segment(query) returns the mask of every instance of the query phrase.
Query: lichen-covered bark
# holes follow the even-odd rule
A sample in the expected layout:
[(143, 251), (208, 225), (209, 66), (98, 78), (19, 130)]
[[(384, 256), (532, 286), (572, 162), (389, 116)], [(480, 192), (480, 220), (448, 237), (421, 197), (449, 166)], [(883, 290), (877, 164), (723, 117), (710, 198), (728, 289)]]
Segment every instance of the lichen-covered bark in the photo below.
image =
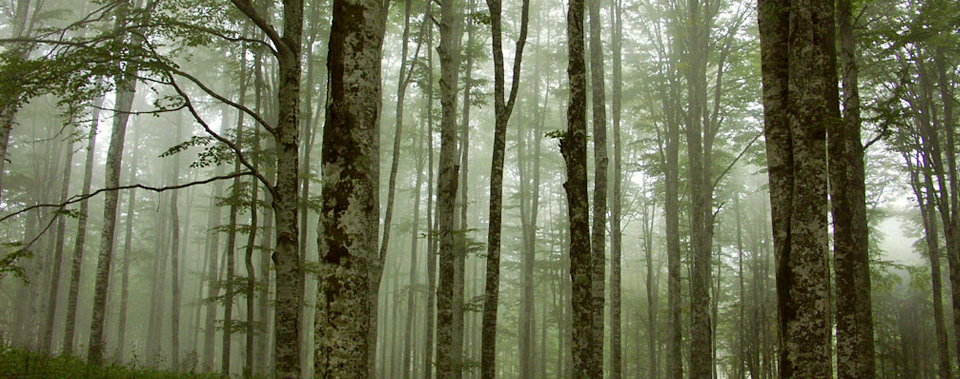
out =
[(99, 115), (99, 109), (102, 104), (102, 96), (91, 110), (91, 125), (88, 133), (85, 158), (84, 174), (81, 195), (85, 198), (80, 203), (77, 229), (74, 241), (73, 257), (71, 262), (70, 283), (67, 296), (67, 310), (62, 348), (64, 354), (72, 354), (74, 350), (74, 340), (81, 270), (86, 236), (86, 230), (89, 206), (87, 196), (91, 191), (95, 149)]
[(842, 122), (832, 126), (828, 133), (828, 147), (830, 178), (830, 192), (834, 230), (834, 268), (836, 280), (837, 366), (837, 378), (842, 379), (868, 379), (876, 377), (875, 364), (869, 258), (868, 249), (869, 243), (866, 210), (864, 158), (860, 135), (860, 104), (858, 86), (858, 66), (856, 56), (856, 43), (852, 22), (852, 5), (850, 0), (838, 0), (837, 4), (840, 38), (840, 57), (843, 91), (843, 113)]
[(569, 101), (567, 115), (568, 128), (560, 143), (560, 149), (566, 165), (567, 179), (563, 186), (566, 192), (570, 242), (570, 264), (572, 316), (572, 331), (571, 346), (573, 362), (572, 376), (576, 378), (592, 378), (597, 376), (597, 371), (602, 372), (602, 363), (596, 360), (593, 333), (593, 258), (591, 254), (589, 203), (587, 187), (586, 120), (586, 78), (584, 58), (584, 35), (583, 28), (584, 0), (569, 0), (567, 17)]
[(830, 107), (837, 104), (832, 3), (821, 0), (801, 0), (792, 2), (780, 0), (761, 0), (759, 4), (765, 126), (770, 192), (773, 221), (780, 342), (779, 347), (779, 377), (783, 379), (796, 378), (830, 377), (832, 373), (829, 316), (830, 305), (827, 257), (826, 192), (826, 129), (838, 121)]
[(372, 378), (375, 368), (369, 359), (375, 352), (368, 349), (376, 343), (367, 339), (376, 335), (367, 331), (376, 325), (376, 296), (379, 278), (372, 274), (378, 273), (379, 169), (379, 117), (381, 97), (380, 71), (381, 50), (384, 31), (382, 21), (384, 4), (377, 0), (335, 0), (333, 6), (333, 22), (330, 38), (328, 61), (330, 99), (327, 107), (322, 150), (322, 205), (318, 233), (320, 272), (316, 322), (316, 377), (321, 378)]
[(439, 226), (439, 279), (437, 293), (437, 356), (436, 361), (437, 375), (438, 379), (452, 379), (456, 368), (453, 335), (454, 316), (453, 311), (455, 275), (455, 247), (454, 225), (456, 200), (458, 181), (456, 113), (457, 103), (457, 80), (459, 65), (459, 34), (457, 29), (460, 17), (454, 0), (441, 0), (440, 41), (438, 50), (441, 66), (440, 86), (441, 114), (441, 127), (437, 203), (437, 214)]

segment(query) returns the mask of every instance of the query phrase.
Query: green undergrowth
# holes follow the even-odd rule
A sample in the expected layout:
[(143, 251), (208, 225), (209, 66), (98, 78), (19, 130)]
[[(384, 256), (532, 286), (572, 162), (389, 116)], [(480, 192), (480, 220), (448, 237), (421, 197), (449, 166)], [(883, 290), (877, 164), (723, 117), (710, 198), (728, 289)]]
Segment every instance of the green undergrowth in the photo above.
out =
[(31, 379), (48, 378), (81, 379), (225, 379), (225, 376), (211, 374), (177, 373), (148, 368), (113, 365), (102, 367), (86, 364), (82, 359), (72, 356), (60, 356), (52, 357), (24, 350), (4, 348), (0, 346), (0, 378)]

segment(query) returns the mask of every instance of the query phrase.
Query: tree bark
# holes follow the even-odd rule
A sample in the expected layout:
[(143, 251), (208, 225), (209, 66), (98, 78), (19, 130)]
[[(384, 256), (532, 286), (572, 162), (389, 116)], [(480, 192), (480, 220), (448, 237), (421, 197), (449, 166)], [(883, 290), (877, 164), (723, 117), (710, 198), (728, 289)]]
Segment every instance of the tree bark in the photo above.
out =
[[(88, 354), (88, 362), (93, 365), (102, 365), (105, 342), (104, 327), (106, 303), (109, 286), (109, 277), (114, 244), (114, 235), (119, 194), (115, 191), (109, 191), (104, 196), (104, 214), (98, 258), (93, 306)], [(137, 64), (129, 61), (124, 72), (116, 77), (116, 110), (111, 135), (111, 141), (108, 148), (105, 177), (105, 187), (119, 187), (120, 172), (124, 139), (127, 125), (135, 93)], [(121, 2), (118, 8), (117, 29), (125, 26), (129, 2), (126, 0)], [(121, 38), (128, 33), (121, 33)]]
[[(427, 106), (425, 111), (427, 120), (428, 177), (427, 226), (428, 231), (427, 274), (428, 278), (427, 289), (427, 308), (424, 355), (424, 379), (433, 379), (433, 371), (436, 364), (434, 357), (434, 341), (436, 317), (435, 313), (437, 261), (436, 251), (437, 245), (435, 233), (436, 229), (434, 217), (435, 208), (434, 197), (434, 169), (433, 116), (433, 83), (434, 79), (433, 68), (433, 28), (429, 27), (427, 33), (427, 81), (426, 88)], [(429, 19), (433, 17), (432, 7), (428, 6), (426, 10), (426, 18)]]
[(607, 194), (608, 168), (605, 96), (604, 69), (599, 1), (588, 1), (590, 36), (590, 79), (592, 94), (592, 117), (594, 152), (594, 162), (593, 221), (591, 234), (593, 318), (592, 324), (593, 336), (592, 346), (596, 369), (590, 372), (593, 378), (602, 378), (604, 365), (604, 319), (606, 266), (605, 253), (605, 233), (607, 225)]
[[(220, 233), (218, 228), (221, 218), (220, 208), (217, 204), (217, 198), (222, 195), (222, 182), (217, 180), (214, 184), (210, 206), (207, 215), (207, 223), (206, 232), (208, 236), (208, 264), (206, 268), (206, 277), (208, 282), (206, 298), (202, 300), (205, 304), (204, 327), (204, 339), (203, 372), (210, 372), (214, 370), (216, 342), (215, 344), (216, 331), (215, 324), (218, 307), (215, 298), (219, 296), (220, 284), (217, 277)], [(228, 124), (226, 119), (228, 112), (220, 113), (224, 120), (224, 125)], [(219, 165), (216, 170), (218, 176), (222, 170)]]
[[(172, 280), (171, 337), (171, 358), (174, 372), (180, 372), (179, 339), (181, 304), (180, 271), (179, 263), (180, 261), (180, 226), (178, 205), (179, 191), (173, 191), (171, 195), (170, 202), (171, 240), (170, 249)], [(180, 158), (179, 154), (174, 154), (173, 171), (171, 185), (175, 186), (179, 184), (180, 167)], [(176, 131), (176, 141), (178, 144), (182, 131), (182, 113), (178, 113)]]
[(828, 148), (830, 176), (830, 194), (834, 227), (834, 268), (836, 281), (837, 371), (839, 379), (870, 379), (876, 376), (875, 365), (871, 291), (868, 247), (869, 243), (866, 212), (864, 154), (860, 136), (860, 106), (856, 52), (856, 43), (853, 27), (852, 5), (850, 0), (838, 0), (837, 4), (840, 38), (840, 57), (843, 91), (843, 121), (828, 131)]
[(602, 363), (596, 357), (595, 340), (594, 336), (593, 259), (591, 252), (589, 209), (589, 203), (587, 187), (586, 126), (586, 78), (584, 58), (584, 37), (583, 26), (584, 0), (569, 0), (567, 18), (569, 102), (567, 113), (567, 130), (560, 140), (560, 149), (566, 165), (567, 180), (564, 184), (567, 198), (570, 245), (570, 273), (572, 290), (571, 297), (573, 315), (572, 338), (573, 378), (594, 378), (599, 376), (598, 371), (602, 373)]
[[(118, 325), (118, 339), (119, 357), (121, 362), (125, 361), (127, 350), (125, 347), (126, 335), (127, 313), (127, 306), (129, 298), (129, 272), (131, 262), (133, 223), (135, 219), (136, 209), (136, 190), (132, 189), (128, 192), (127, 207), (127, 213), (125, 223), (125, 227), (121, 281), (121, 297), (119, 307), (120, 311)], [(130, 172), (129, 176), (131, 181), (135, 181), (137, 177), (138, 159), (137, 160), (138, 145), (134, 143), (132, 154), (133, 158), (130, 159)], [(136, 133), (133, 138), (136, 140)]]
[(461, 20), (454, 0), (442, 0), (440, 4), (441, 11), (440, 30), (440, 42), (438, 50), (441, 66), (440, 88), (441, 108), (441, 145), (439, 163), (437, 211), (439, 226), (439, 280), (437, 294), (437, 359), (436, 363), (438, 379), (451, 379), (456, 377), (455, 372), (458, 368), (453, 336), (454, 319), (455, 249), (454, 225), (458, 180), (456, 115), (457, 101), (457, 78), (459, 67), (459, 27)]
[(826, 188), (827, 176), (825, 142), (827, 127), (839, 121), (835, 67), (833, 2), (819, 0), (803, 0), (790, 3), (777, 0), (762, 0), (759, 4), (765, 128), (774, 238), (779, 326), (779, 375), (780, 379), (823, 377), (831, 376), (829, 307), (830, 289), (827, 252)]
[(333, 25), (331, 31), (328, 64), (330, 95), (323, 132), (322, 165), (322, 205), (318, 241), (321, 273), (317, 304), (316, 332), (318, 337), (315, 370), (318, 378), (366, 378), (376, 376), (372, 358), (377, 352), (369, 348), (376, 345), (375, 334), (367, 331), (377, 326), (377, 295), (380, 269), (377, 249), (379, 213), (379, 117), (381, 97), (380, 79), (384, 5), (380, 0), (336, 1), (333, 5)]

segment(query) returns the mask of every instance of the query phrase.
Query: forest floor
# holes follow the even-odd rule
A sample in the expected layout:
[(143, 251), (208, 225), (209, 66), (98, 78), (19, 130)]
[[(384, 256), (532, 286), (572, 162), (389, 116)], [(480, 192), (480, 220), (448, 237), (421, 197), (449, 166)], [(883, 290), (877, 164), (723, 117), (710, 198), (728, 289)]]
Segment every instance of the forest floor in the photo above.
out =
[(177, 373), (148, 368), (120, 366), (114, 365), (103, 367), (88, 365), (82, 359), (72, 356), (62, 356), (52, 357), (29, 351), (9, 348), (0, 346), (0, 378), (35, 379), (43, 378), (64, 379), (84, 378), (95, 379), (225, 379), (225, 376), (211, 374)]

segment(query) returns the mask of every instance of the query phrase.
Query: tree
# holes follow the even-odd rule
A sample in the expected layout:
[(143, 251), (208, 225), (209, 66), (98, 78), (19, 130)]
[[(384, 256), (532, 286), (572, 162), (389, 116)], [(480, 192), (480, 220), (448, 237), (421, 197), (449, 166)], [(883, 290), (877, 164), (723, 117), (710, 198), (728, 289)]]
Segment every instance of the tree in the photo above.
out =
[(379, 131), (381, 50), (384, 32), (383, 25), (384, 4), (378, 0), (364, 0), (353, 2), (337, 0), (333, 4), (333, 23), (331, 31), (328, 59), (330, 98), (327, 106), (321, 158), (322, 166), (322, 202), (318, 241), (321, 273), (318, 297), (316, 375), (323, 378), (366, 378), (375, 376), (375, 366), (370, 364), (375, 351), (368, 351), (376, 342), (366, 340), (377, 335), (367, 330), (376, 326), (377, 305), (372, 300), (378, 288), (379, 258), (377, 254), (379, 206), (378, 197), (379, 161)]
[(871, 292), (869, 244), (864, 176), (864, 149), (861, 143), (860, 100), (858, 87), (858, 70), (856, 42), (853, 29), (852, 2), (848, 0), (838, 0), (837, 4), (840, 47), (839, 55), (842, 75), (843, 95), (843, 114), (840, 124), (829, 127), (828, 136), (830, 195), (834, 228), (834, 263), (836, 283), (837, 361), (838, 379), (867, 379), (875, 377), (874, 338)]
[(496, 355), (497, 313), (499, 304), (500, 268), (500, 250), (501, 246), (503, 174), (506, 128), (516, 100), (523, 50), (526, 40), (529, 17), (529, 0), (524, 0), (522, 4), (520, 34), (516, 44), (512, 81), (509, 97), (505, 97), (504, 59), (502, 49), (502, 4), (500, 0), (486, 0), (490, 16), (494, 65), (494, 104), (495, 120), (490, 182), (490, 192), (485, 285), (481, 337), (481, 378), (486, 379), (494, 379), (496, 375)]
[(591, 378), (600, 377), (602, 372), (602, 364), (596, 355), (593, 321), (594, 310), (593, 285), (593, 257), (591, 253), (589, 210), (589, 200), (587, 194), (586, 136), (586, 85), (584, 55), (584, 41), (583, 22), (584, 4), (583, 0), (569, 0), (567, 18), (568, 57), (569, 61), (568, 74), (570, 99), (567, 112), (567, 130), (560, 140), (560, 149), (566, 165), (567, 179), (563, 186), (566, 192), (570, 243), (570, 273), (572, 290), (571, 297), (573, 314), (572, 339), (573, 376), (577, 378)]
[(780, 339), (779, 359), (779, 378), (831, 377), (829, 306), (829, 282), (826, 247), (827, 230), (826, 221), (827, 170), (826, 165), (826, 129), (838, 120), (838, 104), (836, 84), (832, 2), (817, 0), (786, 2), (778, 0), (763, 0), (759, 4), (764, 115), (764, 133), (766, 137), (771, 209), (773, 223)]

